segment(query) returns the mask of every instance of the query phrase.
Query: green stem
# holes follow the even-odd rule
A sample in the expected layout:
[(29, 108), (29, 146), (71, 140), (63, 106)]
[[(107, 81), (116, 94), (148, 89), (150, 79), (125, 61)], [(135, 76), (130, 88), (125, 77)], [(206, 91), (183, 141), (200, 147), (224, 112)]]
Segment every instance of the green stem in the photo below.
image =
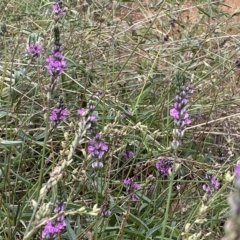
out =
[(161, 239), (162, 240), (164, 239), (165, 232), (168, 219), (169, 213), (170, 204), (172, 192), (174, 177), (175, 173), (176, 163), (177, 157), (176, 159), (176, 155), (175, 153), (175, 157), (172, 170), (170, 181), (170, 184), (168, 193), (166, 209), (164, 217), (162, 230)]
[[(42, 186), (42, 183), (45, 169), (44, 166), (46, 150), (46, 146), (49, 134), (49, 127), (48, 120), (46, 121), (47, 125), (45, 131), (45, 135), (43, 144), (43, 148), (40, 168), (40, 174), (38, 184), (39, 182), (38, 187), (37, 193), (36, 195), (36, 199), (40, 198), (39, 197)], [(49, 118), (49, 114), (47, 114), (47, 119)]]

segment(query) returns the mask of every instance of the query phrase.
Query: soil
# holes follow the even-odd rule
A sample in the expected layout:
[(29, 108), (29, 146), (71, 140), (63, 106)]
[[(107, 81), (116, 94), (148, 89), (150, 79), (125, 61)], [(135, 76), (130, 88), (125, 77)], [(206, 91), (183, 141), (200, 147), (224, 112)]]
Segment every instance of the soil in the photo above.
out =
[[(141, 2), (142, 6), (147, 5), (149, 4), (149, 0), (140, 0), (135, 2), (126, 2), (126, 7), (121, 9), (119, 13), (117, 13), (117, 16), (121, 16), (122, 19), (131, 20), (129, 21), (135, 22), (142, 21), (142, 20), (150, 17), (154, 15), (153, 14), (154, 10), (148, 10), (143, 8), (139, 8), (139, 2)], [(188, 0), (187, 3), (179, 5), (180, 14), (184, 21), (195, 23), (199, 20), (199, 10), (195, 7), (196, 5), (195, 0)], [(230, 13), (237, 12), (235, 11), (239, 10), (239, 14), (237, 15), (238, 16), (231, 19), (233, 20), (240, 16), (240, 0), (223, 0), (222, 3), (226, 6), (221, 6), (222, 10)], [(201, 6), (201, 4), (197, 4), (197, 5)], [(176, 13), (178, 12), (177, 10)]]
[[(240, 0), (224, 0), (223, 3), (223, 4), (227, 6), (222, 6), (221, 9), (227, 12), (232, 13), (238, 10), (240, 11)], [(199, 18), (199, 13), (197, 9), (198, 8), (192, 8), (194, 1), (188, 1), (188, 3), (186, 5), (187, 9), (188, 8), (190, 9), (186, 11), (188, 12), (183, 14), (188, 18), (188, 20), (192, 22), (196, 22)]]
[[(122, 1), (125, 3), (120, 5), (121, 7), (117, 10), (121, 10), (118, 12), (116, 12), (116, 16), (121, 18), (122, 19), (129, 19), (135, 22), (139, 20), (140, 21), (149, 17), (151, 17), (152, 13), (158, 9), (153, 9), (149, 10), (147, 6), (152, 6), (151, 1), (153, 0), (139, 0), (135, 1)], [(174, 7), (178, 6), (180, 10), (184, 10), (182, 11), (190, 13), (185, 15), (189, 15), (189, 19), (194, 22), (198, 19), (198, 9), (194, 6), (198, 5), (199, 6), (207, 5), (208, 0), (204, 0), (207, 2), (202, 1), (197, 3), (196, 4), (196, 0), (178, 0), (179, 4), (173, 4)], [(213, 0), (212, 2), (222, 4), (221, 9), (230, 13), (232, 13), (238, 9), (240, 13), (240, 0)], [(79, 0), (80, 4), (80, 6), (87, 1), (81, 0)], [(109, 4), (109, 9), (111, 9), (112, 5), (111, 0)], [(155, 3), (158, 1), (156, 0), (152, 1)], [(158, 5), (161, 6), (161, 4)]]
[(230, 6), (228, 7), (223, 7), (223, 9), (230, 12), (234, 12), (238, 7), (240, 11), (240, 0), (226, 0), (222, 2), (225, 3), (223, 4)]

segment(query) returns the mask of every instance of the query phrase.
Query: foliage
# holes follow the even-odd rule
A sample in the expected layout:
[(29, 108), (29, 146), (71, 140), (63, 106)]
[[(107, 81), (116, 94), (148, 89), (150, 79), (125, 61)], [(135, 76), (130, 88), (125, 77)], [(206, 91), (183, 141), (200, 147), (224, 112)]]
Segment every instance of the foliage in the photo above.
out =
[[(65, 221), (52, 238), (77, 240), (82, 239), (221, 239), (224, 235), (224, 223), (229, 217), (228, 196), (233, 189), (233, 170), (238, 160), (239, 125), (238, 116), (239, 95), (238, 86), (238, 41), (239, 13), (229, 14), (221, 1), (195, 1), (191, 2), (166, 0), (138, 1), (88, 1), (63, 1), (62, 8), (48, 1), (4, 1), (0, 2), (0, 60), (0, 121), (1, 125), (0, 154), (1, 158), (0, 167), (0, 239), (41, 239), (44, 226), (53, 226), (48, 221), (62, 221), (64, 212)], [(194, 91), (186, 99), (183, 92), (190, 83)], [(187, 119), (184, 126), (178, 126)]]

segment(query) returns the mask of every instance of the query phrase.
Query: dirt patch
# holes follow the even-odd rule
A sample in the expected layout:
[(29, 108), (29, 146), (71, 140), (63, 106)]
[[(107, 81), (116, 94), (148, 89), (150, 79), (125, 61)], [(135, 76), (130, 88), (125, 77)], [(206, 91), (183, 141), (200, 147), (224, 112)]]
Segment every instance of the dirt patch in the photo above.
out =
[(226, 0), (223, 2), (226, 6), (227, 5), (230, 7), (224, 6), (222, 8), (224, 11), (233, 12), (238, 8), (240, 8), (240, 1), (238, 0)]
[[(199, 19), (199, 12), (197, 8), (195, 6), (194, 1), (188, 1), (184, 8), (186, 8), (186, 12), (185, 10), (183, 14), (182, 13), (183, 18), (184, 18), (188, 21), (192, 22), (193, 23), (197, 22)], [(238, 9), (240, 10), (240, 0), (226, 0), (222, 3), (226, 6), (221, 6), (220, 9), (227, 12), (232, 13)]]
[[(117, 17), (121, 16), (121, 20), (122, 19), (132, 22), (136, 22), (144, 20), (142, 19), (147, 19), (152, 17), (156, 15), (157, 9), (155, 9), (149, 8), (149, 2), (146, 0), (141, 0), (143, 1), (129, 2), (125, 3), (124, 6), (119, 9), (120, 10), (116, 15)], [(173, 18), (174, 18), (180, 15), (183, 21), (186, 22), (197, 23), (199, 20), (201, 12), (196, 6), (196, 3), (194, 0), (190, 0), (185, 3), (186, 4), (175, 5), (172, 11), (173, 12), (168, 15)], [(240, 0), (224, 0), (223, 3), (226, 6), (220, 6), (220, 10), (221, 9), (226, 12), (231, 13), (232, 13), (238, 9), (239, 9), (240, 12)], [(210, 11), (207, 9), (207, 4), (202, 3), (202, 4), (197, 4), (197, 5), (203, 9), (206, 9), (206, 12)], [(141, 2), (140, 6), (139, 2)]]

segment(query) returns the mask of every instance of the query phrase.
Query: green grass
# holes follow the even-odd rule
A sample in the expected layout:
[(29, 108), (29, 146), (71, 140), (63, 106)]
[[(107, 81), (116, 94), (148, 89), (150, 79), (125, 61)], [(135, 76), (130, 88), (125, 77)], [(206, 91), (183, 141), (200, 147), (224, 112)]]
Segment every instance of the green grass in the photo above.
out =
[[(234, 62), (239, 56), (239, 15), (223, 11), (220, 1), (195, 1), (190, 7), (183, 1), (77, 1), (64, 1), (65, 12), (60, 18), (59, 22), (62, 50), (67, 62), (64, 72), (58, 79), (54, 92), (48, 96), (46, 91), (51, 78), (44, 66), (54, 44), (52, 3), (48, 1), (11, 1), (0, 1), (0, 158), (0, 239), (41, 239), (41, 231), (47, 220), (54, 217), (53, 209), (60, 194), (66, 206), (65, 217), (67, 225), (57, 239), (103, 239), (163, 239), (167, 240), (188, 239), (220, 239), (224, 237), (224, 224), (230, 215), (227, 199), (233, 189), (233, 169), (239, 158), (239, 106), (240, 102), (239, 87), (239, 75)], [(81, 119), (76, 110), (87, 106), (90, 101), (95, 105), (94, 113), (97, 117), (96, 128), (109, 148), (102, 161), (104, 166), (98, 172), (92, 169), (93, 160), (87, 150), (90, 134), (82, 133), (79, 143), (74, 143)], [(181, 146), (174, 152), (171, 146), (174, 123), (169, 113), (179, 87), (190, 83), (194, 84), (194, 93), (190, 96), (187, 110), (193, 122), (186, 129)], [(49, 120), (50, 110), (56, 106), (61, 98), (69, 112), (67, 119), (53, 128)], [(176, 170), (164, 177), (156, 170), (156, 163), (159, 158), (167, 158), (176, 163)], [(220, 189), (208, 194), (202, 189), (206, 173), (216, 176), (220, 183)], [(127, 177), (132, 177), (141, 186), (136, 192), (138, 201), (133, 202), (131, 196), (133, 192), (127, 192), (123, 182)], [(44, 48), (43, 54), (33, 59), (25, 52), (30, 41), (38, 41)], [(110, 216), (103, 218), (99, 212), (101, 204), (106, 204), (111, 212)], [(134, 152), (134, 158), (125, 161), (123, 154), (127, 149)], [(192, 12), (198, 14), (195, 21), (189, 21), (186, 16)], [(153, 184), (155, 188), (152, 193), (147, 193), (147, 188)], [(223, 155), (225, 160), (218, 160)], [(71, 145), (74, 151), (70, 154)]]

